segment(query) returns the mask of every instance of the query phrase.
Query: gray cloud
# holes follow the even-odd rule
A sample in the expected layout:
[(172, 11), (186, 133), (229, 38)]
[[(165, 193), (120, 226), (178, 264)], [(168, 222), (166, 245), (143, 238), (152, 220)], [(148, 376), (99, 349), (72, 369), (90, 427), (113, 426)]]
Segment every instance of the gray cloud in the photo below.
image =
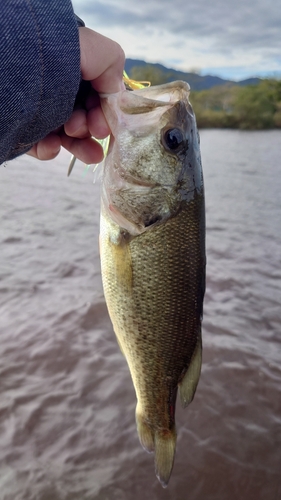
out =
[(277, 30), (281, 28), (281, 3), (275, 0), (254, 0), (250, 2), (246, 0), (214, 0), (210, 3), (205, 0), (199, 0), (187, 2), (186, 0), (142, 0), (138, 3), (128, 2), (127, 0), (111, 1), (75, 0), (74, 4), (80, 7), (85, 16), (90, 16), (104, 26), (120, 25), (126, 29), (133, 27), (141, 29), (145, 26), (151, 26), (164, 29), (173, 33), (179, 33), (188, 36), (222, 38), (226, 41), (241, 43), (241, 35), (243, 40), (252, 41), (256, 45), (261, 38), (266, 39), (272, 43), (280, 43), (281, 37), (276, 38)]
[(277, 59), (279, 53), (281, 70), (281, 3), (277, 0), (216, 0), (198, 0), (194, 1), (180, 0), (142, 0), (138, 2), (128, 2), (128, 0), (105, 0), (101, 1), (89, 0), (73, 0), (78, 15), (82, 16), (86, 22), (91, 21), (91, 28), (96, 25), (109, 28), (118, 26), (125, 30), (134, 30), (139, 37), (151, 30), (156, 30), (179, 36), (179, 40), (191, 41), (200, 45), (205, 44), (208, 51), (215, 51), (222, 54), (231, 54), (240, 50), (249, 52), (258, 50), (260, 57)]

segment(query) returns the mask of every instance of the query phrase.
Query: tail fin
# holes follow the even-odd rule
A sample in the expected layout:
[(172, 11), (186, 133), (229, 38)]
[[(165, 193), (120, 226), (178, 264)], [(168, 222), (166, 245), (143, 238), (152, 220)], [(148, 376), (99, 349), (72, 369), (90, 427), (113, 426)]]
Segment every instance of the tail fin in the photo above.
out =
[(137, 404), (136, 413), (136, 417), (137, 429), (140, 441), (145, 450), (150, 453), (155, 451), (155, 469), (156, 475), (163, 487), (167, 487), (172, 470), (173, 467), (177, 436), (176, 435), (175, 426), (171, 429), (164, 429), (155, 431), (151, 426), (149, 426), (142, 414), (138, 405)]
[(175, 426), (172, 430), (168, 430), (156, 431), (155, 436), (155, 467), (156, 475), (160, 482), (163, 487), (167, 487), (169, 481), (173, 466), (175, 453), (176, 443), (177, 436), (176, 435)]
[(146, 422), (140, 410), (139, 409), (139, 404), (138, 402), (136, 409), (136, 416), (137, 430), (140, 441), (141, 444), (146, 451), (150, 453), (154, 451), (155, 448), (154, 443), (154, 434), (151, 428)]

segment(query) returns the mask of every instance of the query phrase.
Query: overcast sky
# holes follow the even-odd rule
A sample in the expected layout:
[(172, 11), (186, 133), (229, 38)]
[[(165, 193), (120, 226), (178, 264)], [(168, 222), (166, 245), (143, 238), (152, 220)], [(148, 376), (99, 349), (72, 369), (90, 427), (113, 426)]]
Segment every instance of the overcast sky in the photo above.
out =
[(148, 62), (159, 62), (168, 67), (177, 68), (185, 71), (200, 70), (202, 74), (212, 74), (235, 80), (246, 78), (250, 76), (281, 76), (281, 0), (125, 0), (73, 0), (74, 10), (83, 19), (87, 26), (117, 41), (123, 48), (128, 58), (142, 59)]

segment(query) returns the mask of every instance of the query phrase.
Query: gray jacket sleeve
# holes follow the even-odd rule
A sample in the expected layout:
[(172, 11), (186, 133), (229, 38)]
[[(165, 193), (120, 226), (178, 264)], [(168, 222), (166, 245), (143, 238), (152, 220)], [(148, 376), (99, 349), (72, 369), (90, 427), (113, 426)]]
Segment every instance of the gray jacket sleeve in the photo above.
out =
[(83, 23), (75, 17), (70, 0), (1, 0), (0, 9), (0, 68), (1, 72), (0, 91), (0, 164), (26, 152), (34, 144), (67, 121), (72, 112), (81, 79), (80, 68), (80, 53), (78, 29), (77, 25)]

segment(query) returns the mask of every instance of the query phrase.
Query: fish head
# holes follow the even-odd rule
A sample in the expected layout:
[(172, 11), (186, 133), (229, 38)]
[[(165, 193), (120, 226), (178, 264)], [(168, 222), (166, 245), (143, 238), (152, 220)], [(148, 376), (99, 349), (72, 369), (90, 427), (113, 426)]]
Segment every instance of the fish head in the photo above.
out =
[(133, 234), (140, 233), (153, 224), (174, 215), (178, 210), (181, 202), (192, 199), (196, 191), (202, 190), (203, 182), (198, 132), (195, 117), (189, 99), (190, 86), (185, 82), (180, 81), (134, 91), (126, 90), (100, 98), (102, 107), (112, 133), (108, 156), (104, 165), (103, 200), (113, 219), (127, 229)]

